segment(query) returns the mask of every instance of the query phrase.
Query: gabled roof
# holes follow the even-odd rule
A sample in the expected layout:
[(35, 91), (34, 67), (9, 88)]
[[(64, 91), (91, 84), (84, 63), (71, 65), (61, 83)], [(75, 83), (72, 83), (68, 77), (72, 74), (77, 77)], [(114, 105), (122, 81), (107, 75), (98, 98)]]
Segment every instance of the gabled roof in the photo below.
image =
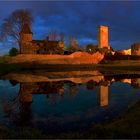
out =
[(31, 30), (28, 24), (23, 24), (22, 28), (21, 29), (20, 33), (25, 33), (30, 34), (28, 33), (32, 34)]

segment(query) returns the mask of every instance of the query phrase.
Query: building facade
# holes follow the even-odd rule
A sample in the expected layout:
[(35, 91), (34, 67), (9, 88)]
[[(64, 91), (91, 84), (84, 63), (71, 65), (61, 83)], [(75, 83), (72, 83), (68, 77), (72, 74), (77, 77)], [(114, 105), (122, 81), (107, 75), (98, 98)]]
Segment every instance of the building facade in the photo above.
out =
[(24, 24), (19, 34), (20, 38), (20, 53), (23, 54), (63, 54), (64, 50), (64, 42), (62, 41), (50, 41), (48, 37), (44, 40), (33, 40), (32, 37), (33, 33), (31, 31), (29, 26), (27, 25), (29, 24)]

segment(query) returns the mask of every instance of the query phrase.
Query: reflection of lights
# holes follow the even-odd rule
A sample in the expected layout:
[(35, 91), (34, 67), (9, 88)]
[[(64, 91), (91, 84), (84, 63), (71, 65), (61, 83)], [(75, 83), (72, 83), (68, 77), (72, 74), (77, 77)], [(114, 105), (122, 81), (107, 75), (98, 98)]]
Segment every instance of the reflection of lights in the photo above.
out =
[(131, 84), (131, 79), (122, 79), (121, 82)]

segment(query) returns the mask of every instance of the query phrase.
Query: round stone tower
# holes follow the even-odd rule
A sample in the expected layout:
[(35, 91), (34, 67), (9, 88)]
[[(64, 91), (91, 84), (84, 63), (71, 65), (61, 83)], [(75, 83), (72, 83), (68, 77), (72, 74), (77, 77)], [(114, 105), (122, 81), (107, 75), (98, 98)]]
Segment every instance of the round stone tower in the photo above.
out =
[(25, 47), (27, 47), (26, 43), (29, 42), (33, 41), (32, 40), (32, 33), (28, 24), (24, 24), (21, 29), (20, 34), (19, 32), (20, 38), (20, 53), (24, 53), (24, 49), (26, 52), (26, 49), (29, 49)]
[(132, 45), (131, 46), (131, 55), (136, 55), (140, 56), (140, 43), (136, 43)]

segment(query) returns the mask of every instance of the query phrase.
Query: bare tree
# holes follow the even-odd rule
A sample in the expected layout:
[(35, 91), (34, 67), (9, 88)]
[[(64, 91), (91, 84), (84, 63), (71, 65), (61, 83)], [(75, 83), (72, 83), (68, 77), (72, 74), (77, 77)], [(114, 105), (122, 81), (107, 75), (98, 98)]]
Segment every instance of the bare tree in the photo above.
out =
[(60, 35), (60, 41), (63, 41), (64, 43), (65, 36), (63, 32), (61, 32)]
[(58, 36), (56, 30), (54, 30), (52, 29), (49, 33), (49, 40), (53, 41), (57, 41)]
[(24, 24), (28, 24), (30, 27), (33, 21), (33, 17), (30, 10), (26, 9), (18, 9), (20, 10), (15, 10), (15, 11), (10, 14), (12, 15), (10, 15), (5, 19), (4, 20), (0, 28), (0, 40), (3, 41), (7, 40), (8, 37), (10, 37), (14, 40), (12, 41), (15, 42), (19, 43), (19, 33), (21, 29), (21, 28)]
[(78, 42), (77, 41), (73, 36), (70, 36), (69, 39), (69, 46), (68, 50), (71, 52), (73, 52), (77, 51)]

